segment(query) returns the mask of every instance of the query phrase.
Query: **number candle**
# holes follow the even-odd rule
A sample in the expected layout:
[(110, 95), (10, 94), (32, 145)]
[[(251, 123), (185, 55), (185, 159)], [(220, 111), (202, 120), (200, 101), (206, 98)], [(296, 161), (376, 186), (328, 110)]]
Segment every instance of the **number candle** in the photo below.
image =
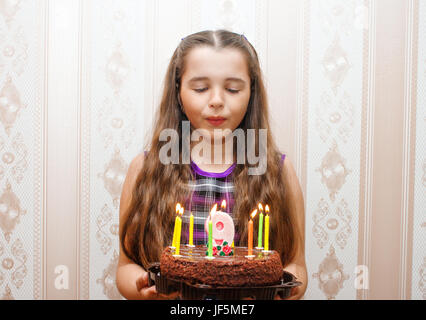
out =
[(263, 207), (261, 203), (258, 204), (258, 205), (260, 213), (259, 218), (258, 238), (258, 249), (262, 249), (263, 245), (262, 247), (263, 227)]
[(181, 206), (180, 203), (177, 203), (176, 206), (176, 215), (174, 227), (173, 238), (172, 247), (175, 248), (176, 246), (177, 226), (178, 224), (178, 219), (180, 219), (178, 214), (180, 210)]
[(269, 249), (269, 207), (267, 204), (265, 207), (266, 216), (265, 217), (265, 237), (264, 239), (265, 251), (268, 251)]
[(193, 246), (193, 234), (194, 222), (194, 218), (192, 212), (191, 213), (190, 218), (189, 235), (189, 246)]
[(250, 218), (248, 225), (248, 257), (252, 257), (253, 255), (253, 219), (257, 213), (257, 209), (256, 209), (251, 213)]
[[(177, 233), (175, 247), (176, 247), (175, 254), (175, 255), (179, 255), (180, 250), (181, 234), (182, 219), (179, 216), (178, 218), (178, 222)], [(184, 209), (182, 206), (179, 211), (179, 213), (182, 217), (184, 210)]]

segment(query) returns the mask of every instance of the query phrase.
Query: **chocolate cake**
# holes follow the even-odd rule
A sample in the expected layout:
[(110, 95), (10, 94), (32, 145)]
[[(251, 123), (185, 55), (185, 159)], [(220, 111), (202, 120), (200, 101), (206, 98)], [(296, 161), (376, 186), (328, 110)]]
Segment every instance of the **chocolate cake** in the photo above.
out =
[(276, 251), (272, 251), (265, 253), (260, 250), (253, 249), (253, 258), (246, 258), (248, 252), (247, 247), (235, 247), (233, 256), (216, 256), (212, 259), (206, 259), (206, 246), (197, 246), (195, 247), (181, 246), (179, 256), (174, 255), (174, 249), (168, 247), (163, 251), (160, 262), (162, 276), (179, 281), (185, 281), (192, 284), (200, 284), (211, 285), (220, 287), (224, 286), (229, 287), (251, 287), (273, 285), (279, 283), (283, 273), (283, 267), (279, 255)]

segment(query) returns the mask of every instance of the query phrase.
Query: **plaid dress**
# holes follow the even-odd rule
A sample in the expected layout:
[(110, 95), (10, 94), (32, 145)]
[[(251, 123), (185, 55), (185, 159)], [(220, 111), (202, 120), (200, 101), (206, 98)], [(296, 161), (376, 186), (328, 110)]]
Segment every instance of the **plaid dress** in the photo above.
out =
[[(192, 194), (191, 198), (186, 200), (184, 204), (185, 212), (182, 221), (182, 243), (188, 243), (189, 239), (189, 224), (191, 211), (194, 217), (194, 231), (193, 235), (194, 245), (200, 245), (207, 244), (208, 240), (208, 235), (205, 231), (205, 222), (209, 215), (211, 209), (216, 202), (218, 206), (217, 210), (227, 212), (233, 219), (235, 224), (237, 224), (233, 215), (234, 197), (233, 171), (237, 163), (232, 164), (227, 170), (221, 173), (213, 173), (205, 171), (200, 168), (191, 160), (191, 168), (195, 177), (195, 181), (188, 184)], [(226, 200), (226, 210), (221, 209), (221, 204), (224, 199)], [(235, 233), (235, 243), (237, 243), (239, 236)]]
[[(205, 230), (205, 221), (209, 215), (211, 209), (216, 202), (219, 210), (224, 211), (229, 214), (234, 221), (234, 225), (236, 225), (236, 220), (233, 214), (234, 200), (234, 192), (233, 173), (236, 163), (232, 164), (227, 170), (221, 173), (214, 173), (205, 171), (200, 168), (191, 160), (191, 168), (195, 178), (195, 182), (188, 183), (192, 196), (183, 203), (185, 210), (182, 220), (182, 226), (181, 243), (187, 244), (189, 241), (189, 225), (191, 211), (194, 218), (194, 228), (193, 239), (194, 245), (206, 245), (208, 241), (208, 236)], [(238, 246), (239, 234), (235, 231), (234, 244)], [(226, 210), (222, 210), (220, 206), (225, 198), (227, 206)], [(281, 162), (282, 166), (286, 155), (282, 153)]]
[[(206, 172), (200, 168), (191, 160), (191, 168), (195, 177), (195, 183), (189, 184), (193, 196), (184, 203), (185, 212), (182, 221), (182, 243), (188, 243), (189, 237), (189, 224), (191, 211), (194, 218), (194, 228), (193, 239), (194, 245), (200, 245), (207, 244), (208, 240), (208, 235), (205, 231), (205, 222), (211, 209), (216, 202), (218, 206), (218, 210), (224, 211), (230, 215), (234, 221), (234, 225), (236, 225), (236, 220), (233, 214), (234, 200), (234, 192), (233, 173), (236, 163), (232, 164), (226, 171), (219, 173)], [(236, 231), (234, 239), (235, 246), (239, 244), (239, 235)], [(220, 206), (224, 198), (226, 201), (226, 210), (222, 210)], [(281, 166), (286, 156), (284, 153), (281, 158)]]

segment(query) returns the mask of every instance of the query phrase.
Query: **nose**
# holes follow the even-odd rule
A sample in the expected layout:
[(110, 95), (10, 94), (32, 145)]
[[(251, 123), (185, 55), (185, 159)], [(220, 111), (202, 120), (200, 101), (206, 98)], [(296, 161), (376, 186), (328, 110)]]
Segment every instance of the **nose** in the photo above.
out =
[(223, 106), (223, 102), (222, 93), (220, 89), (214, 89), (216, 90), (212, 90), (212, 94), (209, 103), (209, 107), (216, 108), (224, 107)]

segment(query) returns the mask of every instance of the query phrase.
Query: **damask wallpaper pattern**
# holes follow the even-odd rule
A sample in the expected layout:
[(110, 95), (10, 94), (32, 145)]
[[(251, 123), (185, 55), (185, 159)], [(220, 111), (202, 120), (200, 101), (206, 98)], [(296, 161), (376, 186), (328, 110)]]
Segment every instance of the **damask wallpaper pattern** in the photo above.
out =
[(245, 35), (257, 49), (269, 95), (272, 129), (280, 148), (295, 165), (304, 194), (306, 214), (306, 253), (309, 283), (304, 299), (425, 299), (426, 151), (424, 146), (426, 133), (426, 3), (422, 0), (219, 0), (143, 1), (3, 0), (0, 6), (0, 299), (122, 299), (115, 285), (115, 273), (118, 256), (118, 213), (121, 189), (129, 163), (135, 155), (146, 148), (155, 110), (158, 104), (166, 68), (175, 47), (184, 36), (199, 30), (225, 28)]

